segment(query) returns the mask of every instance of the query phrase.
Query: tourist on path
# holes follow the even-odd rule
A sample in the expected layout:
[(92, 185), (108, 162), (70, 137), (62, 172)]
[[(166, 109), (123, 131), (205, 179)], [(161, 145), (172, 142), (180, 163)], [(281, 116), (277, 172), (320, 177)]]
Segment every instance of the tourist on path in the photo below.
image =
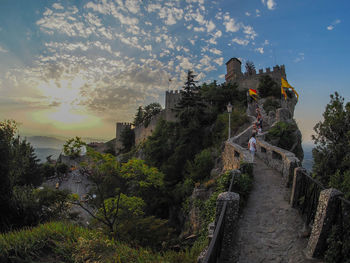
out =
[(256, 144), (255, 133), (253, 133), (248, 143), (248, 148), (250, 152), (251, 158), (251, 162), (254, 163), (254, 157), (256, 150)]

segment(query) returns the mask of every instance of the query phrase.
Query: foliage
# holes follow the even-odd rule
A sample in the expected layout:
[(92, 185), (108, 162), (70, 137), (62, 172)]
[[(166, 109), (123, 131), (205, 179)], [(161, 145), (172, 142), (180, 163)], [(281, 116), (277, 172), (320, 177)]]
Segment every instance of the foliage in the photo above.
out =
[(55, 165), (45, 162), (42, 166), (43, 175), (47, 178), (54, 177), (55, 175)]
[(350, 259), (344, 259), (347, 261), (343, 261), (342, 254), (342, 243), (339, 238), (341, 234), (340, 228), (335, 225), (331, 229), (329, 237), (328, 236), (327, 241), (328, 247), (324, 256), (325, 262), (328, 263), (342, 263), (340, 262), (349, 263)]
[(135, 116), (133, 123), (134, 126), (137, 126), (143, 123), (144, 119), (144, 111), (142, 107), (143, 106), (139, 106), (139, 107)]
[(252, 74), (256, 73), (256, 71), (254, 63), (251, 61), (247, 61), (245, 65), (246, 73), (247, 71), (248, 75), (254, 75)]
[(38, 162), (38, 160), (31, 145), (19, 137), (15, 135), (17, 131), (17, 125), (15, 121), (11, 120), (6, 120), (0, 123), (0, 176), (1, 180), (0, 189), (0, 231), (6, 231), (11, 228), (24, 226), (27, 222), (31, 221), (24, 218), (18, 217), (17, 207), (18, 203), (15, 198), (14, 188), (18, 187), (31, 188), (34, 186), (40, 185), (43, 179), (43, 170)]
[(196, 155), (193, 161), (194, 162), (187, 161), (186, 169), (191, 179), (196, 182), (198, 181), (202, 181), (204, 179), (209, 177), (210, 176), (210, 172), (214, 165), (214, 162), (211, 153), (210, 149), (205, 149)]
[(118, 262), (119, 263), (156, 263), (161, 262), (184, 263), (190, 263), (195, 262), (197, 256), (207, 243), (198, 243), (194, 245), (192, 249), (178, 252), (172, 251), (166, 251), (162, 253), (157, 253), (153, 252), (149, 249), (140, 247), (136, 249), (121, 242), (109, 239), (99, 231), (89, 229), (71, 224), (67, 222), (52, 222), (40, 225), (34, 228), (11, 232), (0, 235), (0, 261), (9, 263), (26, 262), (54, 262), (81, 263), (85, 262), (106, 263)]
[(281, 96), (281, 90), (277, 83), (268, 75), (264, 75), (266, 76), (262, 76), (259, 81), (258, 92), (260, 97), (263, 98), (271, 96), (276, 98), (280, 98)]
[(149, 124), (153, 116), (154, 116), (161, 112), (162, 108), (160, 104), (158, 103), (152, 103), (146, 106), (145, 105), (143, 120), (145, 128), (146, 126), (147, 128)]
[(160, 113), (162, 109), (161, 105), (159, 103), (153, 102), (155, 103), (151, 103), (143, 108), (142, 107), (142, 106), (139, 107), (137, 112), (135, 116), (133, 124), (136, 126), (138, 126), (142, 124), (145, 126), (143, 127), (148, 127), (153, 116), (154, 116)]
[(135, 136), (134, 129), (132, 129), (132, 128), (128, 126), (124, 128), (121, 133), (121, 140), (123, 147), (123, 152), (129, 152), (134, 145), (135, 143)]
[[(350, 168), (350, 149), (349, 145), (350, 139), (350, 103), (344, 103), (344, 98), (340, 96), (336, 91), (335, 94), (330, 96), (331, 100), (326, 106), (325, 112), (323, 114), (323, 121), (318, 122), (314, 128), (316, 134), (312, 136), (316, 147), (313, 150), (313, 156), (314, 160), (313, 171), (321, 182), (325, 185), (329, 185), (332, 176), (347, 178), (349, 176), (345, 174)], [(343, 187), (337, 183), (336, 186), (345, 190), (350, 188), (349, 180), (346, 180)], [(333, 186), (338, 179), (334, 179), (332, 182)], [(344, 194), (349, 194), (346, 191)]]
[(230, 102), (234, 106), (234, 110), (237, 109), (245, 108), (247, 101), (246, 91), (240, 90), (237, 84), (233, 84), (230, 82), (217, 85), (215, 81), (207, 85), (208, 84), (203, 84), (200, 90), (201, 96), (208, 104), (215, 108), (215, 114), (221, 113), (227, 110), (226, 106)]
[(63, 151), (65, 155), (74, 158), (79, 157), (81, 154), (84, 146), (85, 147), (86, 147), (86, 143), (82, 141), (80, 137), (76, 136), (75, 138), (68, 139), (64, 145), (63, 146)]
[(19, 228), (23, 226), (34, 226), (40, 223), (58, 219), (70, 218), (74, 215), (68, 213), (69, 208), (68, 199), (69, 194), (65, 191), (55, 190), (48, 188), (42, 188), (34, 189), (29, 186), (16, 186), (13, 188), (12, 207), (12, 213), (8, 216), (11, 220), (11, 224), (13, 228)]
[(272, 127), (271, 127), (266, 135), (266, 140), (276, 146), (281, 148), (292, 152), (301, 160), (303, 159), (303, 151), (300, 144), (297, 143), (298, 139), (296, 133), (298, 129), (297, 125), (293, 122), (294, 123), (284, 122), (279, 122)]
[(271, 111), (276, 112), (277, 109), (281, 107), (280, 102), (280, 101), (275, 99), (269, 98), (264, 102), (263, 107), (264, 109), (267, 114)]
[(199, 81), (194, 80), (196, 76), (190, 69), (187, 73), (187, 78), (181, 94), (181, 100), (176, 104), (175, 110), (182, 126), (187, 127), (191, 125), (195, 126), (201, 124), (205, 110), (205, 106), (201, 98), (199, 91), (200, 87), (195, 84)]
[[(88, 161), (83, 166), (82, 172), (86, 174), (92, 183), (92, 188), (87, 196), (86, 200), (80, 200), (78, 196), (73, 202), (81, 207), (93, 217), (94, 221), (94, 225), (102, 226), (105, 232), (110, 236), (125, 240), (131, 240), (131, 235), (135, 238), (132, 242), (139, 243), (156, 237), (160, 240), (164, 240), (156, 234), (170, 231), (166, 225), (167, 221), (161, 221), (154, 219), (160, 224), (155, 228), (158, 232), (148, 235), (153, 226), (150, 224), (146, 224), (149, 216), (156, 214), (161, 206), (161, 200), (158, 200), (158, 193), (162, 191), (164, 175), (156, 168), (147, 166), (143, 160), (135, 159), (131, 159), (127, 162), (121, 164), (117, 162), (115, 157), (109, 154), (101, 154), (88, 148)], [(142, 223), (145, 228), (139, 234), (135, 234), (132, 230), (125, 232), (126, 228), (130, 229), (130, 224), (134, 226), (138, 223)]]

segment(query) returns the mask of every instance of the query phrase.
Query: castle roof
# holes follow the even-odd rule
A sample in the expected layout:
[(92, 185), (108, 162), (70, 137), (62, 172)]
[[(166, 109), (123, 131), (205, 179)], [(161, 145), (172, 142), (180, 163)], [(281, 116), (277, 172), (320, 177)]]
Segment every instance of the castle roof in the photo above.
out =
[(235, 60), (239, 62), (241, 65), (242, 63), (238, 58), (234, 57), (235, 58), (232, 58), (226, 62), (226, 65), (233, 60)]

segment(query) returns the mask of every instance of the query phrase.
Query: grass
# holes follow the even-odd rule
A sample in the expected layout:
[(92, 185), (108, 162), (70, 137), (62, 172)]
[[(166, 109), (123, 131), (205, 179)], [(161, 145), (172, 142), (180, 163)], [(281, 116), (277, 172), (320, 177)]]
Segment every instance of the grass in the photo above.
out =
[(68, 263), (72, 262), (77, 263), (89, 262), (100, 263), (135, 263), (175, 263), (179, 262), (189, 263), (195, 262), (198, 255), (203, 248), (205, 244), (198, 242), (190, 249), (178, 252), (172, 251), (167, 251), (158, 253), (146, 248), (133, 248), (126, 244), (118, 241), (109, 239), (97, 230), (92, 230), (66, 222), (50, 222), (36, 227), (15, 231), (0, 235), (0, 262), (16, 263), (25, 262), (51, 262), (56, 263), (63, 262)]

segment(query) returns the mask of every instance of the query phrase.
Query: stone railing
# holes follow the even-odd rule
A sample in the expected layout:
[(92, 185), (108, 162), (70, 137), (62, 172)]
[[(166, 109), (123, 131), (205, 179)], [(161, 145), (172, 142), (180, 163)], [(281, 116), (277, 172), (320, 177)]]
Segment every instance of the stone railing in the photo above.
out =
[(241, 170), (232, 170), (231, 173), (232, 177), (228, 191), (220, 194), (219, 195), (216, 202), (216, 208), (214, 230), (208, 248), (201, 253), (197, 260), (198, 263), (234, 262), (238, 260), (238, 255), (236, 247), (237, 225), (239, 218), (239, 205), (240, 197), (238, 193), (231, 192), (235, 176), (241, 176)]
[[(346, 247), (350, 242), (350, 230), (348, 226), (350, 221), (350, 201), (344, 199), (341, 192), (333, 188), (325, 189), (320, 182), (311, 177), (307, 171), (301, 167), (294, 169), (294, 175), (290, 203), (292, 207), (299, 210), (305, 221), (305, 227), (304, 231), (309, 232), (310, 235), (306, 249), (306, 255), (311, 258), (322, 258), (330, 245), (334, 249), (333, 245), (337, 243), (337, 251), (332, 251), (332, 253), (337, 253), (338, 262), (344, 262), (348, 256)], [(336, 234), (332, 233), (333, 229), (337, 229)], [(328, 243), (332, 240), (333, 244)]]
[(286, 186), (290, 186), (292, 183), (295, 168), (301, 166), (300, 161), (293, 153), (278, 147), (272, 145), (263, 140), (257, 138), (257, 150), (256, 155), (262, 160), (266, 163), (266, 165), (279, 171), (282, 175)]
[(248, 150), (241, 146), (236, 143), (233, 142), (232, 137), (231, 139), (225, 142), (224, 150), (222, 153), (223, 169), (226, 171), (240, 168), (240, 165), (242, 162), (251, 163), (250, 154)]

